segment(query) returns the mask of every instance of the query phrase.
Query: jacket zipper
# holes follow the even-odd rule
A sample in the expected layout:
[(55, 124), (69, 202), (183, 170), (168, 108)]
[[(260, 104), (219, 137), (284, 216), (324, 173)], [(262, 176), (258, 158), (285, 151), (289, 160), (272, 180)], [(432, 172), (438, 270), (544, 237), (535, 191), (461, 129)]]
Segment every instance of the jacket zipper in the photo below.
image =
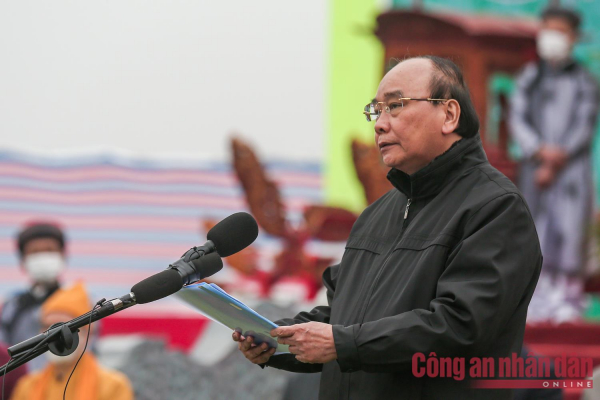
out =
[(383, 263), (380, 269), (375, 276), (373, 284), (371, 289), (369, 292), (364, 305), (359, 316), (361, 323), (364, 322), (364, 318), (370, 302), (373, 291), (373, 288), (377, 286), (379, 280), (381, 275), (385, 268), (393, 252), (396, 245), (403, 236), (406, 229), (406, 220), (408, 216), (409, 207), (412, 200), (408, 198), (407, 203), (405, 210), (404, 219), (401, 230), (399, 234), (394, 242), (394, 244), (388, 253), (387, 253)]

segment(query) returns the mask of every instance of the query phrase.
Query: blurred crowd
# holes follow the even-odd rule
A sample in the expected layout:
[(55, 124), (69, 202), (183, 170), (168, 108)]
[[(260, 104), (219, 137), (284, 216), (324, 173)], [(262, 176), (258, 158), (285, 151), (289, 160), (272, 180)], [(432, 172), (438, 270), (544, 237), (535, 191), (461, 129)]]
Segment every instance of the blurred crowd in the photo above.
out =
[[(524, 66), (516, 81), (511, 103), (509, 125), (512, 138), (518, 143), (521, 153), (518, 184), (532, 212), (540, 240), (544, 259), (542, 274), (530, 306), (528, 318), (530, 322), (554, 322), (579, 321), (585, 308), (584, 283), (592, 249), (591, 224), (595, 216), (592, 148), (600, 99), (597, 83), (590, 72), (573, 58), (573, 49), (580, 37), (581, 16), (569, 9), (555, 7), (546, 9), (541, 16), (537, 44), (539, 60)], [(195, 361), (183, 354), (170, 352), (159, 342), (137, 339), (128, 346), (129, 356), (111, 364), (120, 371), (101, 366), (102, 348), (105, 356), (115, 350), (91, 344), (83, 355), (83, 349), (89, 335), (89, 327), (79, 331), (79, 348), (69, 356), (61, 357), (49, 353), (6, 375), (4, 385), (5, 397), (16, 400), (61, 399), (68, 380), (67, 398), (86, 399), (158, 399), (170, 397), (203, 399), (260, 397), (278, 399), (309, 398), (318, 385), (316, 376), (290, 379), (288, 372), (276, 371), (261, 376), (261, 370), (245, 364), (232, 345), (225, 345), (221, 359), (208, 366)], [(66, 321), (90, 311), (92, 304), (84, 284), (65, 285), (60, 280), (66, 266), (66, 239), (60, 227), (52, 223), (38, 222), (24, 227), (16, 239), (20, 265), (32, 284), (5, 300), (0, 311), (0, 364), (8, 361), (7, 347), (36, 335), (54, 324)], [(279, 317), (290, 311), (285, 309), (270, 309), (264, 304), (261, 312)], [(540, 394), (522, 391), (518, 397), (524, 399), (540, 398)], [(593, 391), (585, 391), (585, 399), (596, 398)], [(222, 384), (224, 374), (237, 382), (233, 387), (228, 379)], [(556, 391), (553, 398), (561, 398), (561, 391)], [(295, 288), (286, 286), (283, 290), (288, 293)], [(257, 380), (263, 380), (263, 385), (253, 385)], [(91, 333), (92, 343), (99, 338)], [(93, 352), (100, 352), (100, 361)]]

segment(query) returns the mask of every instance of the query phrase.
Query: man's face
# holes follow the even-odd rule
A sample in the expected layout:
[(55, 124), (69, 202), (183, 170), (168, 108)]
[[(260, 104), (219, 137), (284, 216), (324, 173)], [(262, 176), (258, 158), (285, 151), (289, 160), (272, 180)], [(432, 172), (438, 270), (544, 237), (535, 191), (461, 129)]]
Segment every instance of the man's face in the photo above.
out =
[[(51, 326), (55, 324), (63, 322), (67, 322), (76, 317), (64, 312), (49, 312), (41, 316), (40, 320), (40, 324), (43, 332)], [(84, 327), (80, 329), (84, 330), (88, 328)]]
[[(446, 150), (442, 126), (444, 125), (446, 104), (436, 105), (426, 101), (410, 101), (404, 101), (404, 106), (399, 114), (394, 117), (384, 111), (375, 123), (375, 140), (386, 166), (398, 169), (408, 174), (413, 174), (425, 166), (435, 158)], [(399, 97), (422, 98), (430, 97), (430, 81), (433, 70), (431, 62), (426, 59), (410, 59), (399, 64), (386, 74), (380, 83), (375, 100), (388, 103), (395, 102)]]
[(577, 39), (577, 33), (573, 30), (571, 26), (565, 19), (556, 17), (550, 17), (543, 20), (540, 28), (543, 30), (550, 30), (557, 31), (564, 34), (568, 37), (570, 43), (571, 49), (575, 43)]
[(23, 249), (23, 256), (25, 257), (32, 254), (46, 252), (53, 252), (62, 253), (62, 250), (59, 241), (53, 238), (39, 238), (30, 240), (26, 243)]
[(23, 248), (23, 256), (21, 266), (29, 276), (32, 281), (36, 284), (54, 284), (58, 279), (65, 267), (65, 260), (64, 253), (59, 241), (53, 238), (39, 238), (28, 241)]
[[(83, 352), (85, 342), (89, 328), (86, 326), (80, 328), (79, 337), (79, 344), (75, 352), (67, 357), (54, 357), (51, 359), (56, 363), (69, 366), (74, 364)], [(52, 325), (63, 322), (67, 322), (76, 317), (63, 312), (50, 312), (41, 316), (40, 323), (43, 332), (50, 328)]]

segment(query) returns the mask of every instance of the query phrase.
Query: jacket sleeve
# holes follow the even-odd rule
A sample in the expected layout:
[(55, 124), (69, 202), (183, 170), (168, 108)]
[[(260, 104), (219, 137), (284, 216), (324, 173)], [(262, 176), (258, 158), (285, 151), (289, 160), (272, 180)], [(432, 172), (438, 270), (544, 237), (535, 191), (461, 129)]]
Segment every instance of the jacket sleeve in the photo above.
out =
[(528, 159), (532, 158), (537, 152), (543, 143), (541, 143), (541, 135), (533, 128), (528, 120), (527, 115), (529, 97), (527, 93), (527, 89), (537, 74), (537, 68), (534, 64), (530, 64), (523, 71), (516, 80), (516, 85), (515, 90), (510, 100), (510, 109), (508, 123), (511, 134), (518, 144), (522, 152), (523, 158)]
[[(331, 310), (330, 305), (333, 298), (339, 268), (339, 264), (328, 267), (323, 274), (323, 283), (327, 291), (328, 306), (318, 306), (309, 312), (302, 312), (291, 318), (274, 321), (278, 325), (292, 325), (314, 321), (324, 323), (329, 323)], [(309, 364), (298, 361), (293, 354), (280, 354), (282, 355), (272, 356), (265, 365), (271, 367), (282, 369), (294, 372), (303, 372), (308, 373), (321, 371), (323, 364)]]
[(524, 202), (518, 194), (507, 193), (488, 202), (473, 214), (465, 224), (463, 239), (449, 254), (444, 271), (438, 281), (435, 298), (430, 302), (428, 309), (417, 309), (366, 323), (347, 326), (333, 325), (333, 332), (339, 366), (343, 372), (361, 370), (369, 372), (405, 371), (410, 368), (413, 354), (436, 352), (437, 356), (454, 356), (469, 357), (480, 354), (490, 349), (504, 326), (513, 316), (519, 304), (530, 300), (541, 268), (541, 256), (538, 239), (532, 219)]
[(3, 305), (0, 309), (0, 343), (9, 343), (8, 336), (7, 328), (6, 315), (6, 305)]
[(19, 310), (18, 309), (18, 296), (13, 296), (6, 301), (0, 308), (0, 342), (7, 344), (12, 344), (11, 326), (14, 325), (15, 316)]
[(573, 118), (573, 123), (568, 132), (568, 140), (565, 144), (565, 149), (571, 159), (576, 157), (582, 152), (590, 151), (594, 137), (599, 104), (599, 96), (597, 83), (587, 73), (583, 73), (578, 77), (581, 81), (578, 86), (580, 87), (577, 100), (577, 104)]

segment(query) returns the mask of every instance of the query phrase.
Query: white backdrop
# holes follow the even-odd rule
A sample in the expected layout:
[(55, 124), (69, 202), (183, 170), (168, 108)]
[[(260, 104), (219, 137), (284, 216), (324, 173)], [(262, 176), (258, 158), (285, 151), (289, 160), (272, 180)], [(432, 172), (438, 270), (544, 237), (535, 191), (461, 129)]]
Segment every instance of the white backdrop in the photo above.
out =
[(118, 148), (146, 155), (170, 156), (174, 154), (221, 159), (228, 158), (227, 138), (232, 131), (240, 132), (257, 146), (262, 156), (273, 158), (319, 160), (323, 157), (327, 31), (327, 1), (309, 0), (289, 2), (276, 0), (170, 1), (129, 0), (75, 1), (60, 0), (50, 1), (13, 0), (0, 2), (0, 147), (20, 148), (42, 151)]

